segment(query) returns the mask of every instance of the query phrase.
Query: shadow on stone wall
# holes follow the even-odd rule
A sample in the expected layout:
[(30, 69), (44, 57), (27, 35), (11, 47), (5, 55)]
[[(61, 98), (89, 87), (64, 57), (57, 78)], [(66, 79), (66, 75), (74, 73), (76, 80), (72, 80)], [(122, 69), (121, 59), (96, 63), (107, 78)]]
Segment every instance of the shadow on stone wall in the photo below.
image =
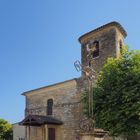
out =
[(140, 140), (140, 135), (135, 135), (137, 136), (130, 137), (126, 140)]

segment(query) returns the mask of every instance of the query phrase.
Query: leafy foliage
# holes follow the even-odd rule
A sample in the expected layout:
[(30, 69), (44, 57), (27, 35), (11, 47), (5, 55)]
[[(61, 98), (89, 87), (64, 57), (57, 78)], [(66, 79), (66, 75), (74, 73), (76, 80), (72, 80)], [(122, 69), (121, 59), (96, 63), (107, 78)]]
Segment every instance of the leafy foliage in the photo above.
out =
[(11, 124), (10, 124), (6, 121), (4, 119), (0, 119), (0, 139), (10, 139), (8, 138), (12, 137), (12, 128)]
[[(96, 123), (96, 127), (102, 128), (110, 133), (111, 135), (116, 136), (127, 136), (136, 134), (140, 132), (140, 52), (138, 51), (129, 51), (126, 47), (122, 52), (122, 54), (120, 58), (109, 58), (103, 68), (98, 77), (98, 79), (95, 87), (94, 88), (93, 96), (94, 108), (94, 115)], [(87, 110), (86, 106), (85, 107), (85, 111), (86, 109)], [(85, 112), (87, 115), (86, 110)]]

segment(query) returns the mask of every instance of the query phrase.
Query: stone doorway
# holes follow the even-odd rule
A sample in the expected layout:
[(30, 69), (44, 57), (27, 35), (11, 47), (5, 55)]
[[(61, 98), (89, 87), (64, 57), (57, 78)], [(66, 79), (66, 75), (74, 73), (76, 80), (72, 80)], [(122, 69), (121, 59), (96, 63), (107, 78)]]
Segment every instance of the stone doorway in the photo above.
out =
[(63, 122), (57, 119), (52, 117), (53, 116), (46, 116), (34, 115), (30, 115), (29, 116), (28, 115), (25, 119), (18, 124), (22, 125), (27, 126), (26, 129), (26, 139), (29, 140), (62, 140), (61, 128), (60, 127), (63, 123)]
[(48, 128), (48, 140), (55, 140), (55, 128)]

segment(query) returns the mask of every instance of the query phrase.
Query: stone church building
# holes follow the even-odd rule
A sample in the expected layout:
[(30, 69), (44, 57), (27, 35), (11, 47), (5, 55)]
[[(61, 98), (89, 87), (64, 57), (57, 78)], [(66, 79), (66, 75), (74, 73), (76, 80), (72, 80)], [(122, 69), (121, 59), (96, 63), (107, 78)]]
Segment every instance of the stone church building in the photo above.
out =
[[(25, 92), (21, 95), (25, 95), (26, 101), (25, 118), (18, 124), (26, 126), (25, 127), (26, 140), (100, 140), (111, 140), (102, 129), (95, 129), (94, 133), (90, 128), (89, 130), (89, 124), (85, 118), (83, 114), (83, 110), (81, 101), (81, 97), (82, 91), (86, 88), (87, 84), (86, 76), (85, 71), (80, 72), (82, 77), (69, 80), (52, 85), (47, 86)], [(96, 73), (101, 70), (102, 66), (106, 61), (108, 57), (119, 57), (120, 53), (120, 50), (124, 43), (124, 39), (127, 35), (127, 34), (123, 27), (117, 22), (112, 22), (91, 31), (83, 35), (79, 39), (81, 46), (81, 65), (82, 69), (89, 65), (93, 68)], [(88, 52), (87, 47), (91, 47), (94, 46), (94, 48), (91, 54), (92, 58), (90, 62), (87, 60)], [(95, 77), (93, 83), (95, 83)]]

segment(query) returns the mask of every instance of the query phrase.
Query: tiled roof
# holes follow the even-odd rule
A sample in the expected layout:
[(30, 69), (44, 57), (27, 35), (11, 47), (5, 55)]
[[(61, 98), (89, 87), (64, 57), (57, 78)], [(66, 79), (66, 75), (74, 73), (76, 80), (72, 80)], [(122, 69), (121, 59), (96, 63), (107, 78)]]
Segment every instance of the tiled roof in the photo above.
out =
[(25, 119), (20, 122), (19, 125), (23, 125), (34, 126), (40, 126), (44, 124), (50, 124), (59, 125), (63, 124), (63, 122), (57, 119), (52, 117), (53, 116), (46, 116), (34, 115), (30, 115), (26, 117), (25, 118)]

